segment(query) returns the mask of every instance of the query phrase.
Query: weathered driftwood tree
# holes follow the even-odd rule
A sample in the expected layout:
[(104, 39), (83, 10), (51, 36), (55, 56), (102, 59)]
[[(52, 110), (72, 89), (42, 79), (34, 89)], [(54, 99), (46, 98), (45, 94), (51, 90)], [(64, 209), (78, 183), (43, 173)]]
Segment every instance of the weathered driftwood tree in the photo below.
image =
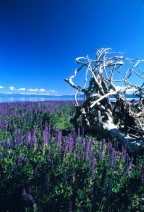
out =
[[(90, 59), (89, 56), (76, 58), (76, 61), (80, 66), (69, 79), (64, 79), (76, 90), (75, 97), (76, 113), (72, 120), (73, 123), (77, 123), (77, 120), (81, 117), (83, 121), (83, 124), (86, 128), (93, 129), (99, 132), (104, 136), (108, 136), (116, 138), (121, 145), (126, 145), (129, 150), (133, 152), (141, 152), (144, 148), (144, 80), (144, 71), (143, 74), (139, 66), (143, 64), (144, 60), (134, 60), (124, 57), (122, 53), (117, 53), (117, 56), (113, 56), (115, 53), (108, 48), (104, 48), (97, 50), (95, 59)], [(85, 69), (84, 81), (84, 86), (80, 86), (73, 81), (79, 72), (83, 70)], [(133, 90), (133, 94), (138, 97), (138, 103), (128, 101), (125, 97), (125, 95), (130, 89)], [(77, 98), (79, 92), (84, 94), (85, 98), (84, 102), (79, 105)], [(130, 79), (135, 76), (139, 78), (136, 84), (143, 84), (140, 86), (131, 84)], [(111, 102), (111, 97), (115, 97), (115, 102)], [(118, 83), (122, 86), (118, 88)]]

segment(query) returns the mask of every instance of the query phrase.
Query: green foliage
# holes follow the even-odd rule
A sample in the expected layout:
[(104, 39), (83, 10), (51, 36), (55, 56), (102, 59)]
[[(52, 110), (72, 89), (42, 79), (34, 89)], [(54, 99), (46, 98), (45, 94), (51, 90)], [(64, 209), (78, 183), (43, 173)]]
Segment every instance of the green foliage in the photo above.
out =
[(71, 119), (73, 115), (73, 111), (72, 107), (70, 108), (71, 107), (67, 108), (62, 107), (58, 109), (60, 110), (55, 113), (53, 113), (50, 115), (51, 125), (52, 123), (52, 128), (55, 128), (59, 130), (63, 129), (65, 130), (72, 129), (73, 127), (73, 126), (70, 122), (70, 117)]

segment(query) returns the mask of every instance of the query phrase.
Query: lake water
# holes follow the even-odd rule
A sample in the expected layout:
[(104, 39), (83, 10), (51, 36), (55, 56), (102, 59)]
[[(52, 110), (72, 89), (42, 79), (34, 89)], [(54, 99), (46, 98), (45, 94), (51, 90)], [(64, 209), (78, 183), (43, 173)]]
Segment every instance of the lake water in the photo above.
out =
[[(74, 99), (74, 97), (72, 96), (44, 96), (38, 95), (40, 96), (36, 95), (34, 96), (28, 95), (30, 96), (26, 95), (28, 96), (23, 95), (19, 96), (18, 94), (17, 96), (11, 95), (2, 95), (4, 96), (0, 96), (0, 100), (1, 104), (3, 102), (10, 102), (25, 101), (35, 102), (40, 101), (71, 101), (69, 100), (73, 101)], [(78, 100), (83, 100), (83, 97), (79, 97)]]
[[(74, 96), (72, 95), (54, 96), (38, 95), (14, 95), (6, 94), (8, 95), (0, 94), (0, 100), (1, 104), (3, 102), (15, 102), (20, 101), (24, 102), (25, 101), (35, 102), (40, 101), (72, 101), (74, 100)], [(77, 97), (78, 100), (84, 100), (84, 97), (82, 96)], [(130, 100), (134, 99), (139, 100), (133, 97), (131, 99), (130, 95), (128, 99)], [(115, 98), (111, 98), (112, 101), (116, 99)]]

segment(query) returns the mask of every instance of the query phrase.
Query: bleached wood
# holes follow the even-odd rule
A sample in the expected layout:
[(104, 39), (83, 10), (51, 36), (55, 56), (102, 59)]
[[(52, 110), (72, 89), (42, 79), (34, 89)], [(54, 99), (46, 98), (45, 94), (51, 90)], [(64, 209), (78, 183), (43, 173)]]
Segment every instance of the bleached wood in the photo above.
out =
[[(143, 120), (139, 119), (138, 120), (139, 116), (144, 118), (144, 105), (143, 101), (144, 95), (144, 83), (140, 86), (135, 85), (130, 82), (131, 76), (134, 75), (140, 78), (140, 79), (144, 79), (144, 70), (142, 73), (140, 66), (144, 61), (144, 60), (135, 60), (128, 58), (124, 57), (121, 52), (118, 52), (116, 56), (109, 56), (117, 53), (112, 52), (110, 48), (104, 48), (97, 50), (96, 55), (94, 59), (89, 58), (89, 56), (76, 58), (76, 62), (81, 66), (74, 71), (73, 75), (68, 79), (65, 79), (76, 91), (74, 98), (76, 107), (76, 113), (72, 121), (76, 123), (78, 118), (82, 115), (86, 127), (94, 128), (102, 134), (105, 134), (116, 138), (120, 143), (125, 145), (127, 142), (128, 149), (131, 151), (139, 152), (144, 144), (144, 137)], [(132, 103), (125, 98), (125, 94), (129, 89), (133, 89), (133, 94), (138, 96), (139, 100), (137, 109), (137, 113)], [(84, 83), (83, 87), (78, 85), (73, 82), (74, 78), (77, 77), (77, 73), (85, 67), (86, 69), (84, 79)], [(79, 105), (77, 98), (79, 92), (84, 93), (85, 99), (82, 105)], [(123, 89), (117, 90), (117, 83), (119, 82), (123, 83)], [(110, 100), (111, 94), (115, 97), (116, 101), (114, 106)], [(88, 80), (88, 73), (91, 76), (88, 87), (86, 87)], [(129, 63), (129, 68), (127, 64), (125, 69), (125, 63)], [(119, 78), (115, 78), (116, 72)]]

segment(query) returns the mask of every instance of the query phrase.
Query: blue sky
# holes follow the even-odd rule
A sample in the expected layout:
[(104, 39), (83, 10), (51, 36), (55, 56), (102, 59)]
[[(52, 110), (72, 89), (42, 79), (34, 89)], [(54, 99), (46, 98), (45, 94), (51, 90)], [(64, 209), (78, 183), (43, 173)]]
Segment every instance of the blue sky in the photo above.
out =
[(0, 92), (21, 92), (38, 93), (61, 94), (73, 94), (74, 90), (63, 79), (69, 77), (77, 66), (75, 63), (75, 58), (81, 56), (85, 56), (95, 49), (103, 47), (109, 47), (116, 51), (126, 52), (126, 57), (144, 59), (144, 0), (0, 0)]

